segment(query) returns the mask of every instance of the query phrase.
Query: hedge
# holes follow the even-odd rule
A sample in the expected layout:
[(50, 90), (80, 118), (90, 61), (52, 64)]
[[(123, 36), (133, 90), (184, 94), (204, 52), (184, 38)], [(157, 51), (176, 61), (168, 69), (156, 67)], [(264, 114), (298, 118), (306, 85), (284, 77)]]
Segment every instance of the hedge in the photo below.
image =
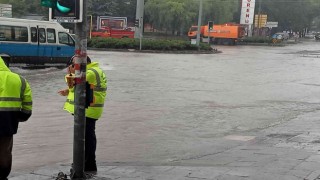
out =
[[(195, 45), (191, 45), (190, 41), (178, 40), (159, 40), (147, 39), (143, 39), (142, 42), (142, 50), (150, 50), (171, 51), (175, 51), (194, 50), (198, 50), (198, 47)], [(97, 38), (93, 38), (88, 41), (88, 47), (95, 48), (100, 48), (121, 49), (136, 49), (136, 50), (140, 49), (140, 43), (139, 39), (125, 38), (120, 39), (112, 38), (107, 38), (95, 37)], [(209, 44), (205, 43), (200, 43), (200, 50), (205, 51), (213, 51), (213, 50)]]

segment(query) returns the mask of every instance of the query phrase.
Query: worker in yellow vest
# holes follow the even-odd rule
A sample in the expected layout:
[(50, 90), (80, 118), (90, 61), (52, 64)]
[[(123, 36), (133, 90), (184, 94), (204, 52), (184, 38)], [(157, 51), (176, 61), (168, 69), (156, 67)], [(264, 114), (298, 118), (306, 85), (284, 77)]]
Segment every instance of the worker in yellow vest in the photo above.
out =
[[(89, 106), (85, 111), (86, 119), (85, 144), (85, 170), (86, 172), (90, 171), (93, 172), (97, 171), (96, 160), (96, 154), (95, 156), (97, 142), (96, 138), (95, 127), (96, 121), (101, 117), (107, 93), (107, 78), (105, 74), (97, 62), (91, 62), (91, 58), (87, 57), (87, 61), (86, 78), (89, 84), (91, 84), (94, 86), (93, 93), (94, 99), (94, 103)], [(74, 114), (74, 87), (69, 85), (69, 88), (59, 91), (58, 93), (63, 96), (67, 96), (66, 102), (64, 106), (64, 110), (68, 111), (69, 113)], [(71, 64), (68, 68), (70, 72), (68, 73), (74, 74), (74, 59), (72, 59)]]
[(0, 180), (6, 180), (11, 171), (12, 163), (13, 135), (17, 133), (18, 127), (19, 122), (23, 122), (28, 120), (32, 113), (32, 92), (29, 84), (26, 79), (15, 73), (11, 72), (4, 62), (4, 61), (0, 56)]

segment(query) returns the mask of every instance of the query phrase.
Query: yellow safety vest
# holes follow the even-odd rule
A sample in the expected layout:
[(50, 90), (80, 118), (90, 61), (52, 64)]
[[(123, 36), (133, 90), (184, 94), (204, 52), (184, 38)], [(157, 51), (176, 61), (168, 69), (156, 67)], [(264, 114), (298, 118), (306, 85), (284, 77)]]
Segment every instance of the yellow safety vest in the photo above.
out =
[[(92, 104), (86, 109), (85, 108), (85, 113), (86, 117), (92, 118), (94, 119), (98, 119), (101, 117), (103, 110), (104, 104), (107, 94), (107, 79), (105, 73), (99, 68), (99, 64), (97, 62), (93, 62), (89, 64), (87, 64), (87, 67), (86, 78), (89, 84), (93, 84), (94, 86), (94, 94), (93, 92), (95, 102)], [(68, 111), (69, 113), (74, 114), (74, 103), (75, 105), (74, 98), (74, 88), (70, 88), (69, 91), (66, 102), (64, 106), (64, 110)]]
[(29, 83), (22, 77), (17, 74), (10, 71), (10, 70), (5, 64), (2, 58), (0, 56), (0, 107), (0, 111), (20, 111), (29, 114), (31, 114), (32, 110), (32, 92)]

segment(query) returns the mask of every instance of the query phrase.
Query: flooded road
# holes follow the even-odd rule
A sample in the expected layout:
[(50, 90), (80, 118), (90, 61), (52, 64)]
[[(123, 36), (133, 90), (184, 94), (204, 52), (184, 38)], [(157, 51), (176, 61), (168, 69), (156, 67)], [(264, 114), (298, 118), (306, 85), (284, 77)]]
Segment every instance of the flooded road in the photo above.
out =
[[(215, 46), (224, 53), (216, 54), (156, 54), (89, 51), (92, 60), (100, 62), (101, 67), (105, 70), (108, 77), (108, 95), (103, 116), (97, 123), (97, 136), (98, 140), (97, 155), (97, 162), (119, 162), (140, 164), (149, 163), (157, 164), (173, 162), (188, 156), (201, 155), (211, 149), (217, 148), (213, 142), (227, 135), (238, 134), (266, 128), (291, 120), (302, 114), (318, 111), (320, 107), (320, 43), (310, 41), (284, 47), (244, 46)], [(33, 91), (34, 101), (34, 110), (31, 119), (25, 123), (21, 123), (17, 134), (14, 138), (14, 151), (13, 170), (30, 169), (59, 162), (66, 163), (71, 163), (72, 159), (73, 137), (73, 117), (62, 109), (65, 99), (57, 94), (58, 90), (65, 88), (64, 77), (66, 70), (51, 68), (39, 70), (25, 70), (13, 68), (15, 72), (22, 74), (30, 83)]]

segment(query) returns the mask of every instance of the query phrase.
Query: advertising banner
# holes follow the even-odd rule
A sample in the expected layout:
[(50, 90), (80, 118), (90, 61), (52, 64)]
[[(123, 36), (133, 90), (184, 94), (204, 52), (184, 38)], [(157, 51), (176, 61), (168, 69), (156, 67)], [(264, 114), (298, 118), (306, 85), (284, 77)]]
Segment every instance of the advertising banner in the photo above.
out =
[(10, 4), (0, 4), (0, 17), (7, 17), (11, 18), (12, 16), (12, 5)]
[(240, 24), (252, 25), (253, 23), (254, 16), (255, 4), (255, 0), (242, 0), (242, 6), (241, 11)]

